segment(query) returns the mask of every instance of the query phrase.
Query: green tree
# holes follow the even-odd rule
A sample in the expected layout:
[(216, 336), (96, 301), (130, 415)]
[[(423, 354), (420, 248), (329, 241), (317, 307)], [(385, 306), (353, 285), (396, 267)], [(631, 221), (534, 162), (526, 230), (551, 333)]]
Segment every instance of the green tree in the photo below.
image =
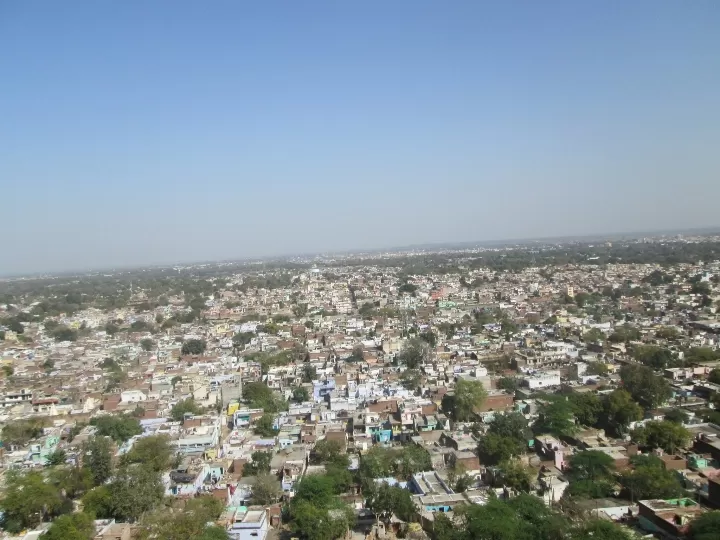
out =
[[(169, 511), (165, 509), (157, 510), (142, 520), (140, 527), (140, 540), (152, 539), (157, 540), (168, 540), (212, 538), (210, 530), (220, 528), (213, 526), (208, 528), (208, 523), (215, 522), (225, 508), (220, 500), (210, 496), (201, 496), (187, 501), (185, 507), (180, 511)], [(220, 530), (225, 536), (217, 536), (226, 540), (228, 536), (224, 529)]]
[(512, 393), (516, 391), (519, 386), (518, 378), (514, 377), (501, 377), (497, 383), (497, 387), (502, 390)]
[(117, 442), (124, 442), (134, 436), (142, 433), (142, 429), (138, 420), (130, 416), (124, 415), (113, 416), (107, 415), (92, 418), (89, 424), (95, 426), (97, 435), (110, 437)]
[(574, 496), (581, 496), (589, 498), (599, 498), (608, 496), (612, 493), (614, 482), (613, 476), (614, 460), (608, 455), (603, 452), (595, 450), (587, 450), (574, 454), (569, 461), (570, 468), (567, 474), (570, 481), (570, 494)]
[(406, 341), (401, 352), (397, 354), (396, 361), (400, 364), (404, 365), (409, 369), (416, 369), (429, 358), (429, 345), (425, 340), (418, 338), (413, 338)]
[(160, 474), (148, 468), (136, 465), (132, 465), (119, 469), (113, 480), (108, 486), (113, 517), (119, 520), (134, 522), (138, 520), (143, 514), (152, 510), (162, 501), (164, 494), (164, 489)]
[(594, 519), (590, 520), (584, 520), (575, 527), (570, 536), (570, 540), (631, 540), (636, 537), (625, 528), (612, 522), (601, 519)]
[(328, 464), (336, 465), (341, 468), (347, 468), (351, 462), (346, 454), (343, 446), (339, 441), (324, 439), (317, 442), (313, 450), (313, 460), (317, 463), (329, 465)]
[(388, 523), (393, 514), (405, 521), (410, 521), (416, 512), (410, 491), (406, 489), (396, 486), (391, 486), (383, 481), (373, 492), (367, 502), (367, 507), (371, 509), (376, 516)]
[(140, 438), (135, 441), (130, 451), (123, 456), (124, 462), (142, 464), (157, 472), (162, 472), (170, 467), (172, 457), (176, 453), (168, 435), (160, 434)]
[(502, 486), (508, 487), (520, 492), (528, 493), (531, 491), (533, 483), (533, 475), (531, 470), (518, 460), (507, 460), (499, 464), (499, 469)]
[(207, 345), (205, 341), (200, 339), (191, 339), (183, 343), (181, 350), (181, 355), (202, 355), (206, 351)]
[(708, 378), (709, 382), (716, 384), (720, 384), (720, 368), (714, 368), (709, 374)]
[(50, 467), (61, 465), (65, 463), (67, 458), (67, 454), (63, 449), (58, 449), (53, 452), (47, 455), (46, 458), (45, 464)]
[(617, 389), (604, 398), (603, 403), (603, 417), (607, 428), (618, 436), (623, 435), (627, 430), (630, 424), (643, 418), (643, 410), (641, 406), (633, 400), (632, 396), (626, 391), (622, 389)]
[(426, 330), (418, 334), (418, 338), (424, 341), (433, 349), (437, 344), (437, 336), (434, 332), (430, 330)]
[(633, 501), (645, 499), (667, 499), (681, 496), (684, 490), (674, 471), (666, 470), (663, 463), (658, 457), (651, 456), (635, 456), (630, 460), (634, 468), (623, 472), (620, 476), (620, 483), (624, 489), (623, 496)]
[(240, 332), (235, 334), (232, 340), (233, 346), (242, 351), (248, 343), (249, 344), (253, 338), (255, 334), (252, 332)]
[(690, 432), (681, 425), (670, 421), (651, 421), (640, 427), (632, 432), (632, 439), (642, 446), (646, 446), (650, 448), (662, 448), (666, 453), (674, 454), (677, 450), (686, 446), (690, 440), (691, 436)]
[(24, 529), (35, 527), (46, 518), (57, 513), (62, 507), (63, 499), (58, 489), (45, 481), (42, 473), (35, 471), (22, 472), (11, 468), (5, 474), (5, 480), (4, 494), (0, 502), (0, 509), (2, 513), (0, 520), (0, 526), (7, 531), (13, 533), (18, 533)]
[(662, 377), (655, 375), (652, 369), (648, 367), (632, 364), (621, 367), (620, 376), (624, 387), (638, 404), (647, 409), (651, 409), (656, 408), (661, 405), (673, 395), (668, 381)]
[(581, 425), (588, 426), (596, 426), (603, 411), (603, 405), (601, 399), (595, 394), (574, 392), (568, 396), (574, 414), (576, 419)]
[(315, 368), (308, 364), (304, 366), (302, 380), (306, 383), (310, 383), (317, 379), (317, 372)]
[(292, 400), (298, 403), (307, 402), (310, 398), (307, 388), (299, 386), (293, 389)]
[(110, 441), (107, 437), (101, 436), (94, 436), (87, 441), (83, 449), (83, 466), (89, 470), (92, 476), (94, 485), (98, 486), (103, 484), (113, 475), (112, 454)]
[(142, 350), (146, 351), (147, 352), (152, 351), (155, 347), (155, 342), (151, 339), (147, 338), (141, 340), (140, 343)]
[(691, 523), (688, 537), (692, 540), (718, 540), (720, 536), (717, 531), (720, 531), (720, 511), (711, 511), (703, 514), (697, 518)]
[(40, 536), (40, 540), (92, 540), (95, 536), (95, 528), (93, 520), (93, 516), (83, 512), (60, 516), (54, 520), (48, 530)]
[(243, 468), (243, 476), (255, 476), (269, 473), (270, 469), (270, 465), (272, 458), (272, 453), (263, 451), (256, 451), (251, 453), (251, 461), (245, 464)]
[(279, 481), (276, 477), (270, 474), (257, 475), (252, 487), (252, 500), (253, 504), (266, 506), (277, 502), (282, 493)]
[(606, 376), (609, 372), (608, 368), (606, 364), (602, 362), (592, 362), (589, 363), (585, 372), (586, 375), (597, 376)]
[(595, 343), (604, 341), (606, 335), (602, 331), (597, 328), (592, 328), (583, 334), (582, 338), (585, 343)]
[(520, 455), (524, 452), (525, 446), (517, 440), (517, 438), (488, 433), (488, 434), (480, 438), (478, 448), (478, 453), (482, 460), (483, 464), (490, 465), (494, 465), (511, 459)]
[(409, 390), (414, 391), (421, 385), (423, 377), (419, 370), (415, 369), (407, 369), (401, 373), (400, 381), (404, 388)]
[(107, 323), (105, 326), (105, 333), (112, 337), (120, 331), (120, 327), (113, 323)]
[(632, 356), (639, 362), (646, 366), (648, 366), (655, 370), (661, 370), (673, 365), (675, 362), (675, 358), (669, 349), (664, 348), (653, 345), (640, 345), (633, 347), (631, 352)]
[(79, 497), (91, 489), (93, 485), (93, 479), (92, 475), (88, 469), (75, 466), (53, 467), (48, 473), (47, 481), (58, 489), (63, 496), (72, 499)]
[(265, 437), (274, 437), (280, 431), (274, 427), (275, 418), (273, 414), (269, 413), (265, 413), (257, 420), (254, 429), (255, 434)]
[(470, 420), (475, 413), (476, 409), (480, 408), (487, 398), (487, 393), (480, 381), (468, 380), (461, 378), (456, 383), (453, 396), (448, 395), (443, 400), (442, 406), (444, 411), (455, 421), (462, 422)]
[(27, 420), (19, 420), (6, 424), (2, 430), (2, 440), (5, 446), (11, 445), (24, 446), (30, 441), (43, 435), (43, 422), (36, 419), (29, 419)]
[(203, 414), (206, 410), (195, 401), (194, 398), (190, 397), (175, 404), (171, 409), (170, 415), (173, 421), (182, 421), (186, 414), (197, 415)]
[(539, 417), (534, 427), (535, 433), (548, 433), (560, 437), (570, 436), (577, 432), (577, 427), (573, 420), (573, 406), (567, 399), (559, 398), (553, 398), (548, 402), (541, 405), (539, 412)]
[(682, 409), (676, 408), (667, 412), (664, 417), (664, 420), (678, 424), (686, 424), (689, 420), (689, 416), (687, 412)]

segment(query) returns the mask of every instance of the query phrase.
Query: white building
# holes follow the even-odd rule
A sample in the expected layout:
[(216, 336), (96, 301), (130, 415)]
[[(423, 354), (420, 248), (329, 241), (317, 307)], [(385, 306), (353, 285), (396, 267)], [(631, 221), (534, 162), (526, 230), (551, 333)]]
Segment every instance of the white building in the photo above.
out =
[(546, 372), (536, 372), (525, 377), (524, 381), (528, 386), (531, 389), (543, 388), (553, 386), (557, 386), (561, 384), (560, 373), (556, 371), (550, 371)]

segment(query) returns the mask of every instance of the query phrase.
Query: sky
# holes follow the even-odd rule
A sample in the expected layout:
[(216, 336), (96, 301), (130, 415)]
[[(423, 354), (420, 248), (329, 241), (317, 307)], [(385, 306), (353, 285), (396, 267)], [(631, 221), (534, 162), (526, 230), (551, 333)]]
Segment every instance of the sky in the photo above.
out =
[(2, 224), (0, 274), (88, 269), (424, 244), (720, 226), (720, 2), (714, 0), (504, 1), (500, 2), (416, 0), (315, 1), (125, 0), (120, 2), (33, 0), (0, 2), (0, 213)]

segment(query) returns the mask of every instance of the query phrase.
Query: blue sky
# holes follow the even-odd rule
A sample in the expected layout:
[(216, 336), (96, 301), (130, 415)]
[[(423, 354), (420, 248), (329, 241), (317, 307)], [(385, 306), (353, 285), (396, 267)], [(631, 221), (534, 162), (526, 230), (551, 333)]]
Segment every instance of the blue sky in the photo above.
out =
[(402, 0), (275, 2), (124, 0), (120, 2), (37, 1), (0, 3), (0, 186), (4, 235), (0, 274), (243, 257), (428, 243), (696, 227), (720, 225), (720, 4), (716, 1), (503, 2)]

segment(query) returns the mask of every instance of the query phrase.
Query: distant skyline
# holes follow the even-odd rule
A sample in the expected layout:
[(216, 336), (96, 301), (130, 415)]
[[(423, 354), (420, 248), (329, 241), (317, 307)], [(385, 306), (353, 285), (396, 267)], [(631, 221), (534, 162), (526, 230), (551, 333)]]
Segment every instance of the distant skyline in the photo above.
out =
[(720, 2), (708, 0), (689, 3), (643, 0), (630, 2), (518, 1), (488, 3), (472, 1), (259, 2), (159, 0), (1, 2), (0, 8), (0, 183), (3, 241), (0, 250), (0, 275), (370, 249), (398, 246), (713, 227), (719, 225), (720, 161)]

